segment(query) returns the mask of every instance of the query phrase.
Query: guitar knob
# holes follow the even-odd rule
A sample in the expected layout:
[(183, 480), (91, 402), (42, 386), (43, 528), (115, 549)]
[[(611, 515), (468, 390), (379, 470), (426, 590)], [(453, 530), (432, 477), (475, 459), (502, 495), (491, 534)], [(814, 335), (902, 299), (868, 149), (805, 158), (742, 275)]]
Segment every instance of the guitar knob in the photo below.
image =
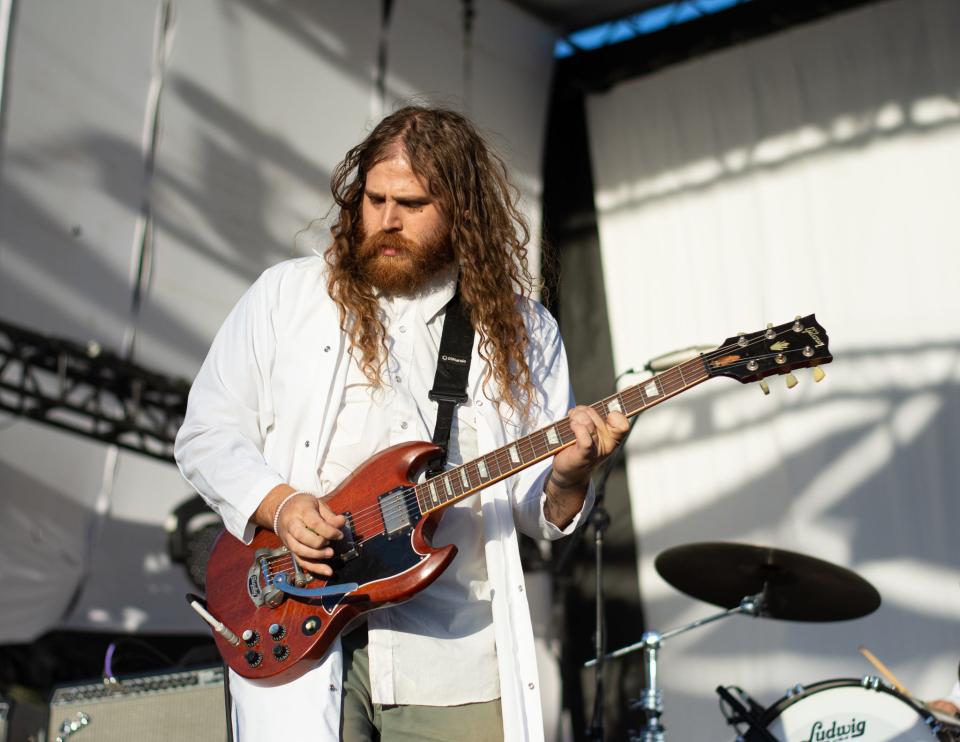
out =
[(242, 637), (243, 641), (249, 646), (255, 645), (259, 640), (260, 636), (255, 630), (249, 629), (243, 630)]
[(758, 383), (764, 395), (769, 395), (770, 391), (769, 385), (766, 380), (760, 380)]
[(785, 378), (786, 385), (788, 389), (794, 388), (798, 383), (797, 379), (793, 373), (788, 373)]
[(276, 644), (273, 648), (273, 655), (276, 661), (282, 661), (286, 659), (289, 655), (289, 649), (286, 644)]
[(268, 632), (273, 639), (278, 640), (283, 638), (285, 634), (285, 628), (281, 625), (277, 623), (272, 623), (268, 628)]
[(815, 382), (821, 382), (825, 377), (825, 372), (819, 366), (815, 366), (812, 370), (813, 378)]
[(261, 653), (254, 650), (250, 650), (245, 653), (245, 658), (247, 663), (250, 667), (255, 668), (259, 666), (262, 661), (262, 657)]

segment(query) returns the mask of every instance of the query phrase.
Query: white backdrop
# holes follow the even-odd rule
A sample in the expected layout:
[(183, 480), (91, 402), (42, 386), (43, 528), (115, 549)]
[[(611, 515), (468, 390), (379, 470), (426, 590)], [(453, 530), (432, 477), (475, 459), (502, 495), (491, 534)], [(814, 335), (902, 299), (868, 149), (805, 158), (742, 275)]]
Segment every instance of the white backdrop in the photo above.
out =
[(814, 311), (828, 331), (835, 360), (818, 386), (805, 371), (792, 392), (774, 378), (770, 397), (726, 379), (713, 381), (643, 416), (630, 443), (628, 469), (639, 548), (640, 585), (650, 626), (664, 630), (715, 610), (676, 591), (657, 576), (652, 561), (665, 548), (690, 542), (726, 539), (780, 546), (848, 566), (873, 582), (884, 598), (880, 610), (863, 620), (818, 625), (735, 618), (671, 641), (662, 654), (668, 729), (673, 739), (720, 739), (725, 734), (713, 687), (738, 683), (767, 705), (792, 684), (872, 673), (856, 646), (866, 644), (919, 696), (936, 697), (951, 689), (960, 653), (959, 459), (955, 447), (960, 435), (960, 179), (960, 50), (960, 5), (952, 0), (903, 0), (873, 5), (630, 81), (589, 100), (588, 115), (615, 365), (621, 371), (674, 348), (710, 343)]
[[(408, 0), (395, 1), (389, 37), (387, 100), (382, 107), (373, 83), (382, 8), (379, 0), (316, 3), (309, 0), (175, 0), (172, 25), (161, 35), (158, 20), (164, 0), (63, 2), (34, 0), (17, 4), (0, 167), (0, 317), (35, 329), (118, 350), (136, 332), (134, 360), (164, 373), (193, 377), (218, 326), (241, 293), (268, 264), (327, 245), (324, 227), (297, 234), (329, 209), (329, 173), (342, 156), (387, 111), (410, 97), (465, 109), (508, 158), (535, 226), (539, 224), (540, 166), (554, 33), (503, 0), (476, 1), (472, 85), (464, 96), (461, 4)], [(13, 417), (0, 417), (0, 589), (16, 598), (0, 603), (0, 642), (28, 641), (52, 627), (158, 632), (203, 630), (182, 598), (191, 585), (167, 556), (162, 522), (173, 508), (192, 493), (173, 466), (114, 449)], [(144, 307), (138, 319), (130, 310), (144, 199), (151, 205), (153, 242)], [(145, 178), (153, 96), (159, 92), (159, 130), (154, 177)]]

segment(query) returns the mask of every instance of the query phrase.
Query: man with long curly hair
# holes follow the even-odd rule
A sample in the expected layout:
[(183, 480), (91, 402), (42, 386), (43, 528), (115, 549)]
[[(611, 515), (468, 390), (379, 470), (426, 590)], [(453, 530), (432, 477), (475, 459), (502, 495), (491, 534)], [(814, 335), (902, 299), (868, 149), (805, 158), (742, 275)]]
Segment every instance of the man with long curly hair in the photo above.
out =
[(570, 533), (591, 503), (588, 484), (592, 471), (615, 448), (627, 430), (627, 418), (615, 411), (605, 420), (591, 407), (573, 406), (563, 345), (552, 317), (530, 297), (532, 285), (525, 246), (529, 236), (504, 165), (465, 117), (441, 108), (407, 107), (384, 119), (335, 169), (331, 185), (339, 212), (325, 256), (288, 261), (266, 271), (235, 307), (219, 332), (191, 392), (187, 415), (176, 444), (177, 460), (185, 476), (222, 516), (228, 531), (249, 544), (256, 528), (273, 529), (303, 568), (322, 577), (331, 577), (332, 544), (342, 537), (347, 522), (321, 499), (373, 454), (400, 442), (431, 439), (438, 405), (429, 398), (447, 305), (456, 292), (476, 333), (465, 401), (456, 409), (448, 449), (448, 465), (464, 463), (566, 417), (574, 441), (557, 454), (448, 507), (432, 542), (457, 544), (459, 552), (448, 570), (408, 602), (366, 613), (366, 625), (349, 630), (297, 678), (281, 684), (250, 681), (231, 673), (235, 725), (242, 740), (535, 740), (543, 737), (534, 644), (515, 532), (552, 540)]

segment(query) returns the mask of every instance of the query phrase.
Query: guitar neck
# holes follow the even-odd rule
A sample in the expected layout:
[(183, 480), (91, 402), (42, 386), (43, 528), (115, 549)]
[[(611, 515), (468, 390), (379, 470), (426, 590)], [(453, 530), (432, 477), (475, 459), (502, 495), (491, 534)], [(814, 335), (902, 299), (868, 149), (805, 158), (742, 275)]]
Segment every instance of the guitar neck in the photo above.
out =
[[(450, 470), (414, 487), (419, 507), (423, 514), (442, 509), (491, 485), (515, 474), (573, 444), (575, 440), (568, 417), (480, 457)], [(620, 411), (629, 418), (666, 400), (710, 378), (701, 356), (674, 367), (639, 384), (631, 386), (590, 406), (604, 418), (612, 411)]]

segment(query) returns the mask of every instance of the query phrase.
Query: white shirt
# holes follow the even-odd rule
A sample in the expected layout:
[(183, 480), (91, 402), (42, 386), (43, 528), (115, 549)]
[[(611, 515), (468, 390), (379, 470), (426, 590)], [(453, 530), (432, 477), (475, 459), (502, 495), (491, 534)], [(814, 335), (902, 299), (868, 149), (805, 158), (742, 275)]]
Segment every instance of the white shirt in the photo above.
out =
[[(345, 387), (347, 365), (337, 307), (327, 294), (325, 264), (320, 256), (287, 261), (267, 270), (239, 301), (221, 327), (191, 390), (185, 420), (176, 440), (175, 456), (184, 476), (218, 513), (232, 535), (249, 543), (256, 529), (249, 520), (267, 492), (284, 481), (299, 489), (317, 490), (321, 452), (326, 450)], [(543, 517), (543, 487), (550, 461), (546, 460), (480, 492), (486, 568), (490, 584), (505, 740), (543, 740), (543, 729), (534, 641), (517, 542), (517, 529), (535, 537), (554, 539), (571, 532), (593, 501), (589, 491), (582, 512), (562, 531)], [(278, 742), (337, 739), (339, 732), (342, 662), (340, 643), (336, 640), (323, 658), (297, 679), (274, 687), (230, 673), (236, 741)], [(525, 426), (481, 389), (484, 366), (474, 345), (468, 391), (474, 403), (478, 450), (486, 453), (565, 416), (572, 403), (565, 352), (554, 320), (540, 305), (528, 300), (521, 305), (531, 343), (528, 358), (538, 397), (531, 424)]]
[[(368, 654), (372, 701), (383, 705), (408, 704), (447, 706), (495, 700), (500, 693), (489, 584), (483, 552), (483, 535), (479, 496), (473, 496), (448, 507), (434, 536), (434, 544), (456, 543), (459, 551), (452, 565), (428, 588), (404, 604), (371, 612), (367, 617), (369, 632)], [(432, 439), (438, 405), (427, 397), (433, 382), (446, 305), (456, 290), (455, 276), (443, 275), (412, 299), (398, 298), (379, 300), (386, 319), (388, 358), (381, 388), (373, 388), (355, 360), (348, 363), (344, 396), (320, 472), (321, 489), (326, 494), (375, 453), (400, 442)], [(456, 465), (478, 457), (473, 403), (470, 399), (458, 406), (451, 430), (448, 465)]]
[(960, 681), (958, 681), (953, 687), (950, 694), (944, 699), (950, 702), (959, 707), (960, 707)]

